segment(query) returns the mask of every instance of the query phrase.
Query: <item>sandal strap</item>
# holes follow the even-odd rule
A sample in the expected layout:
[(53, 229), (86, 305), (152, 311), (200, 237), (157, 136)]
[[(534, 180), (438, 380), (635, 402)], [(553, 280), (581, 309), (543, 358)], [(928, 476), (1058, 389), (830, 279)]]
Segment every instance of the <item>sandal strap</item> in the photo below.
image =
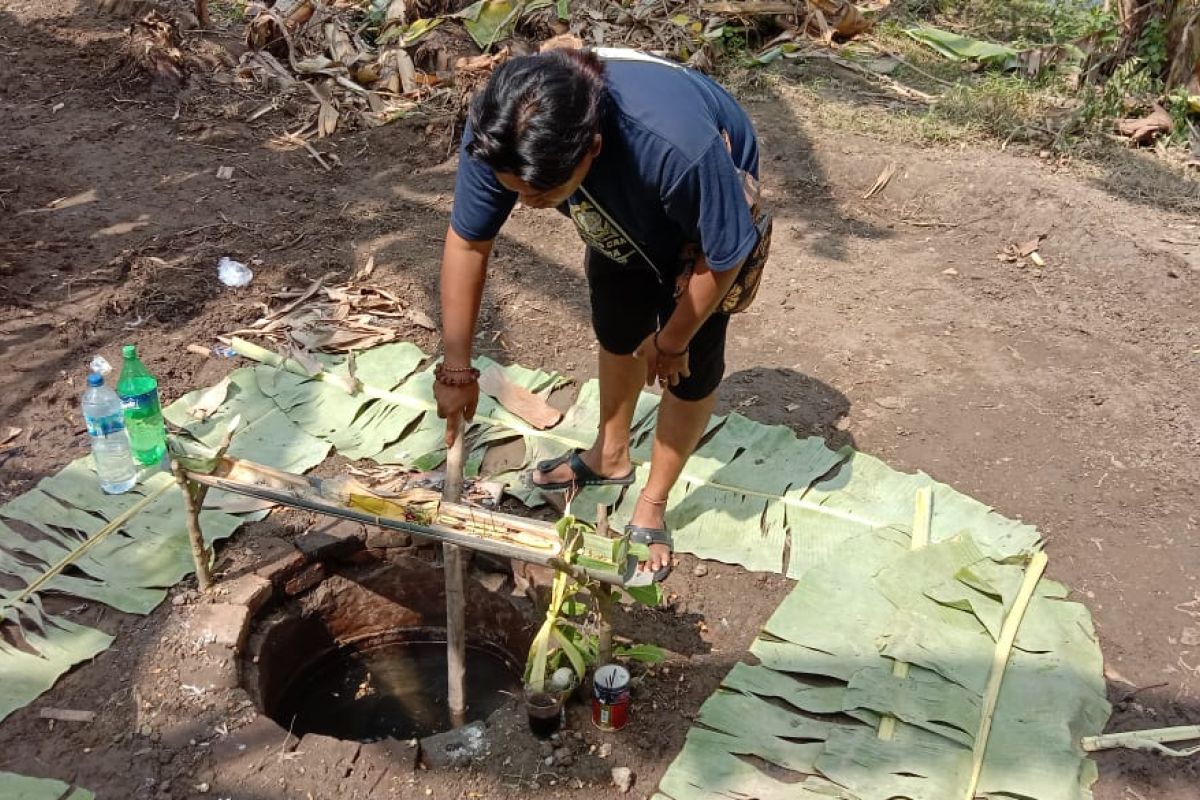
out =
[(671, 532), (664, 528), (652, 528), (635, 525), (631, 523), (625, 526), (625, 530), (629, 535), (632, 542), (646, 545), (663, 544), (674, 550), (674, 544)]
[(593, 482), (607, 480), (606, 476), (599, 475), (592, 470), (582, 459), (580, 450), (575, 450), (569, 456), (568, 463), (574, 475), (574, 481), (579, 484), (584, 485)]
[(573, 457), (577, 458), (582, 451), (582, 448), (575, 448), (553, 458), (540, 461), (535, 465), (536, 470), (543, 473), (554, 469), (561, 465), (570, 461)]
[(532, 479), (533, 470), (524, 473), (524, 481), (529, 488), (545, 491), (559, 491), (569, 489), (577, 489), (587, 486), (628, 486), (635, 482), (635, 471), (632, 467), (625, 476), (609, 477), (595, 472), (582, 459), (583, 449), (576, 448), (555, 458), (538, 462), (535, 471), (545, 473), (565, 464), (571, 469), (572, 474), (569, 480), (539, 483)]

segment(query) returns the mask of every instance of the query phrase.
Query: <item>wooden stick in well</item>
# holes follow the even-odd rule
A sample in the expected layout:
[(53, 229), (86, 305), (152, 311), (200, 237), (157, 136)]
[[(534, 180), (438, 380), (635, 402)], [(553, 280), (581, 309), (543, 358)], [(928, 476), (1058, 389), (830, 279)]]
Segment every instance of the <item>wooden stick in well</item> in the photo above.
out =
[[(453, 724), (457, 727), (465, 724), (466, 710), (465, 681), (465, 588), (462, 550), (456, 545), (447, 543), (443, 545), (445, 585), (447, 609), (447, 627), (448, 706)], [(443, 496), (444, 500), (457, 503), (461, 499), (465, 450), (461, 425), (447, 455)]]

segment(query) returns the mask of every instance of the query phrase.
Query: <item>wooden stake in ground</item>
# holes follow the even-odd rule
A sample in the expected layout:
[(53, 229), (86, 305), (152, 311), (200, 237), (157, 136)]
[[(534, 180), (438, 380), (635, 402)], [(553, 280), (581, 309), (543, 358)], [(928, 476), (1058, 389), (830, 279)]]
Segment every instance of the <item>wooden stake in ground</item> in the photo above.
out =
[[(186, 512), (186, 524), (199, 588), (201, 592), (206, 592), (211, 588), (213, 581), (208, 550), (204, 542), (200, 521), (200, 515), (209, 486), (190, 480), (187, 472), (178, 460), (171, 458), (171, 470), (184, 497)], [(216, 450), (215, 459), (219, 462), (229, 448), (234, 434), (241, 421), (240, 414), (232, 419)]]
[[(443, 552), (447, 617), (446, 629), (447, 633), (448, 703), (452, 723), (456, 728), (465, 724), (466, 710), (465, 683), (465, 597), (463, 555), (460, 547), (448, 543), (443, 545)], [(462, 428), (466, 421), (460, 421), (460, 428), (447, 454), (443, 495), (445, 501), (457, 503), (461, 499), (465, 453)]]
[(205, 495), (208, 487), (188, 480), (186, 472), (179, 462), (172, 460), (171, 469), (176, 481), (182, 492), (186, 510), (186, 525), (197, 578), (198, 587), (201, 592), (206, 592), (212, 587), (213, 579), (207, 549), (204, 543), (199, 517)]
[[(613, 639), (612, 615), (613, 609), (613, 591), (611, 587), (602, 584), (594, 587), (593, 591), (596, 598), (599, 621), (598, 628), (598, 665), (602, 666), (612, 661)], [(607, 537), (609, 532), (608, 510), (606, 504), (601, 503), (597, 505), (597, 522), (596, 529), (599, 534)]]

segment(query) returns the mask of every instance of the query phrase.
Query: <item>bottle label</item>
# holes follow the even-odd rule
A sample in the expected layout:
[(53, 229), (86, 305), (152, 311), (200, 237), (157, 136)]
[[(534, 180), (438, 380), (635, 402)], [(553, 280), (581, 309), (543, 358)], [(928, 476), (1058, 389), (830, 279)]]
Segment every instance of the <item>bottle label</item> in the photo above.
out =
[(121, 398), (122, 402), (122, 406), (125, 411), (155, 411), (159, 409), (159, 401), (157, 389), (156, 389), (137, 395)]
[(86, 428), (89, 436), (102, 438), (108, 436), (124, 431), (125, 427), (123, 416), (119, 414), (115, 414), (105, 417), (97, 418), (85, 417)]

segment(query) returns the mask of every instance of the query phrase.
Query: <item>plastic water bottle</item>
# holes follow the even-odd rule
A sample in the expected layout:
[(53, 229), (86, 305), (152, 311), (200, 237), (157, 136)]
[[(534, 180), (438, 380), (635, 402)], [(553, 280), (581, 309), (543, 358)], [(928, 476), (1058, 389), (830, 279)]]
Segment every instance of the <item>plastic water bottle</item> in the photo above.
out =
[(92, 452), (102, 491), (111, 494), (119, 494), (129, 491), (137, 482), (138, 472), (133, 460), (125, 424), (122, 402), (115, 392), (104, 385), (104, 376), (94, 371), (88, 377), (88, 388), (82, 396), (82, 411), (91, 443)]
[(134, 345), (124, 345), (123, 350), (124, 363), (117, 385), (117, 392), (123, 404), (125, 422), (134, 457), (138, 463), (147, 466), (158, 465), (166, 453), (166, 430), (161, 410), (156, 380), (139, 359)]

